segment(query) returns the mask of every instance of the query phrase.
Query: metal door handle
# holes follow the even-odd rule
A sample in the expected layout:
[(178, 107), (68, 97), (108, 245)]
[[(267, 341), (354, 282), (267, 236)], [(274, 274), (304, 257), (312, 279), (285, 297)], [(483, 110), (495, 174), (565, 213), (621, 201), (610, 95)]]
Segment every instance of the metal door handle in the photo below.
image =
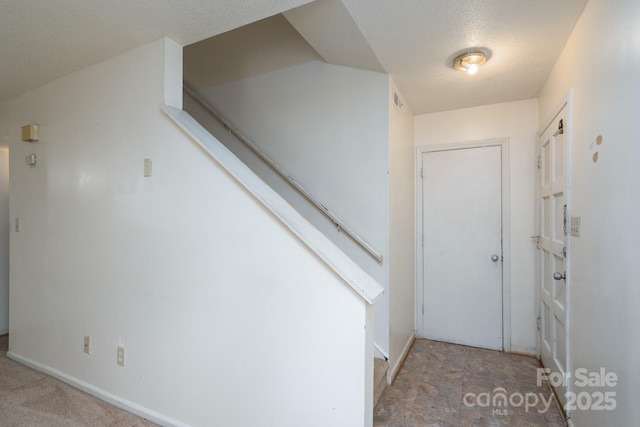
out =
[(566, 280), (566, 272), (561, 273), (557, 272), (553, 273), (553, 278), (556, 280)]
[(494, 262), (498, 262), (499, 258), (500, 259), (499, 255), (495, 254), (494, 253), (491, 257), (491, 260)]

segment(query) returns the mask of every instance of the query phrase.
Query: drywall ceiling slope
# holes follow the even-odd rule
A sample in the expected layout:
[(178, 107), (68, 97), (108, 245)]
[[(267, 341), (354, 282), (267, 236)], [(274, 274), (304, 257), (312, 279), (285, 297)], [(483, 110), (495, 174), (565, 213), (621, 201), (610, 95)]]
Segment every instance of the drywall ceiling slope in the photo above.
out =
[(283, 13), (286, 18), (321, 56), (328, 63), (380, 72), (385, 72), (368, 42), (344, 5), (341, 0), (319, 0), (299, 7)]
[[(342, 0), (386, 72), (390, 73), (415, 114), (420, 114), (529, 98), (537, 96), (557, 59), (587, 0), (486, 0), (480, 1), (458, 0), (412, 0), (394, 1)], [(493, 57), (477, 75), (471, 76), (452, 70), (451, 63), (456, 53), (473, 46), (485, 46), (493, 51)]]
[(171, 0), (85, 0), (37, 1), (0, 0), (0, 100), (7, 99), (50, 81), (143, 44), (166, 36), (183, 46), (305, 4), (311, 0), (192, 0), (183, 2)]
[(200, 90), (290, 67), (311, 61), (322, 61), (321, 57), (300, 35), (282, 15), (279, 14), (198, 42), (184, 48), (184, 80), (194, 89)]

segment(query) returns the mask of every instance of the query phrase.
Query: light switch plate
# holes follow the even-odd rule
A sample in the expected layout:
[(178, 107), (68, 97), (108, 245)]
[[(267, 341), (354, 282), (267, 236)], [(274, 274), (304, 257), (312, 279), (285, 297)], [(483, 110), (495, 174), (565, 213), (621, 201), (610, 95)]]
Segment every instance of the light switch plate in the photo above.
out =
[(151, 177), (152, 175), (152, 160), (149, 158), (145, 159), (144, 160), (144, 177)]
[(571, 217), (571, 222), (570, 226), (571, 230), (571, 236), (576, 237), (580, 237), (581, 219), (581, 217)]
[(31, 155), (26, 156), (26, 164), (30, 166), (35, 167), (37, 164), (37, 157), (35, 153), (29, 154)]

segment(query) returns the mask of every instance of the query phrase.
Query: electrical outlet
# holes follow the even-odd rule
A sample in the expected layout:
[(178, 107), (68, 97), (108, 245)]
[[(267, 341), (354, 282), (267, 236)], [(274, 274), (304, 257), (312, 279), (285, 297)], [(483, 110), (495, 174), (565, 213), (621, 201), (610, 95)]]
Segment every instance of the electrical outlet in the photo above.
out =
[(91, 349), (90, 346), (90, 336), (84, 336), (84, 353), (89, 354)]
[(125, 350), (123, 346), (119, 346), (117, 349), (117, 365), (124, 367), (125, 365)]

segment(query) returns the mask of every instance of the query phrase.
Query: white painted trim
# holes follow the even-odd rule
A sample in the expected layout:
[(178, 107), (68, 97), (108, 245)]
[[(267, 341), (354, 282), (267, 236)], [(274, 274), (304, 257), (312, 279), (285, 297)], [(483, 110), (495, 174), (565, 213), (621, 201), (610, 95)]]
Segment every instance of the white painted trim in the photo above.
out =
[[(567, 217), (572, 218), (572, 164), (571, 160), (572, 136), (572, 89), (569, 88), (565, 99), (560, 102), (558, 106), (548, 118), (537, 134), (536, 149), (536, 162), (540, 152), (540, 138), (566, 105), (566, 122), (564, 126), (566, 133), (566, 190)], [(565, 285), (566, 299), (565, 310), (566, 314), (565, 325), (565, 341), (566, 352), (565, 369), (568, 374), (572, 373), (571, 352), (571, 249), (572, 244), (571, 233), (568, 232), (566, 238), (567, 257), (565, 259), (565, 268), (566, 274)], [(540, 289), (540, 251), (536, 249), (536, 275), (535, 279), (536, 299), (536, 313), (540, 318), (542, 307)], [(537, 170), (535, 191), (536, 195), (535, 215), (536, 219), (536, 232), (540, 235), (540, 224), (539, 219), (540, 213), (539, 198), (540, 183), (539, 170)], [(537, 329), (536, 352), (537, 357), (541, 360), (541, 331)], [(567, 381), (566, 393), (570, 393), (572, 388), (572, 381)], [(568, 407), (565, 412), (568, 420), (571, 415), (571, 411)], [(569, 420), (569, 425), (573, 425)]]
[(381, 347), (378, 343), (374, 343), (374, 347), (377, 352), (381, 355), (382, 355), (385, 360), (389, 360), (389, 353)]
[(7, 352), (7, 357), (19, 363), (23, 364), (53, 377), (67, 384), (91, 395), (112, 405), (163, 426), (180, 427), (188, 427), (189, 425), (122, 398), (55, 369), (19, 355), (11, 352)]
[(535, 287), (534, 292), (535, 296), (536, 330), (536, 355), (537, 359), (541, 360), (541, 330), (537, 329), (541, 321), (541, 307), (540, 282), (541, 278), (540, 267), (540, 251), (537, 246), (537, 243), (541, 235), (540, 226), (540, 200), (541, 190), (540, 185), (541, 175), (541, 170), (538, 166), (538, 160), (542, 154), (540, 148), (541, 148), (540, 139), (542, 134), (537, 131), (536, 140), (535, 157), (534, 161), (536, 162), (535, 166), (534, 205), (534, 229), (535, 236), (532, 236), (536, 245), (534, 263), (534, 279)]
[(183, 73), (183, 47), (171, 40), (164, 37), (164, 103), (178, 109), (182, 109), (183, 105), (183, 95), (182, 91)]
[(262, 180), (226, 147), (214, 137), (187, 113), (163, 104), (162, 109), (180, 128), (196, 142), (219, 164), (288, 228), (297, 236), (368, 303), (372, 304), (385, 290), (322, 233), (311, 224), (296, 210)]
[[(538, 138), (542, 136), (542, 135), (553, 122), (555, 118), (561, 111), (564, 107), (568, 105), (568, 98), (564, 98), (558, 105), (547, 118), (548, 119), (544, 122), (545, 124), (537, 133)], [(571, 92), (569, 88), (568, 94)]]
[(510, 161), (510, 148), (509, 139), (505, 138), (501, 151), (502, 161), (502, 256), (503, 263), (502, 267), (503, 304), (503, 351), (508, 352), (512, 352), (511, 335), (511, 259), (510, 236)]
[(511, 345), (511, 353), (516, 353), (530, 355), (536, 357), (537, 357), (537, 351), (536, 347), (530, 347), (515, 345)]
[[(566, 311), (565, 328), (566, 334), (565, 338), (566, 358), (566, 370), (568, 374), (572, 372), (571, 334), (572, 326), (571, 322), (572, 302), (571, 295), (572, 297), (572, 273), (571, 269), (572, 261), (572, 241), (571, 232), (568, 231), (565, 244), (567, 249), (565, 260), (565, 265), (566, 277), (565, 281), (566, 299)], [(573, 125), (573, 113), (572, 90), (570, 87), (567, 92), (567, 102), (566, 127), (567, 131), (566, 142), (566, 192), (567, 214), (568, 220), (570, 223), (573, 212), (572, 191), (572, 147)], [(573, 388), (573, 381), (568, 381), (566, 393), (571, 393)], [(571, 418), (571, 409), (566, 407), (566, 417)]]
[(401, 367), (409, 353), (410, 350), (416, 339), (416, 335), (414, 330), (410, 336), (401, 353), (400, 356), (396, 362), (387, 372), (387, 384), (391, 385), (397, 376)]
[(374, 306), (370, 305), (366, 305), (365, 308), (366, 312), (365, 327), (365, 349), (364, 360), (365, 374), (364, 395), (365, 399), (364, 416), (364, 426), (369, 427), (373, 427), (374, 397), (374, 372), (375, 368), (374, 355), (374, 344), (373, 346), (375, 332), (373, 328), (369, 328), (369, 325), (374, 325)]
[(424, 337), (422, 306), (424, 299), (423, 255), (422, 236), (423, 232), (422, 225), (422, 179), (421, 174), (423, 153), (438, 151), (443, 151), (492, 146), (501, 146), (502, 168), (502, 252), (503, 260), (502, 289), (503, 351), (512, 352), (511, 339), (511, 277), (510, 228), (510, 198), (509, 191), (510, 187), (509, 180), (510, 165), (509, 154), (509, 137), (503, 137), (477, 141), (463, 142), (448, 144), (421, 146), (416, 147), (415, 162), (415, 177), (416, 199), (415, 211), (416, 221), (416, 286), (415, 295), (416, 299), (415, 320), (415, 327), (418, 337)]

